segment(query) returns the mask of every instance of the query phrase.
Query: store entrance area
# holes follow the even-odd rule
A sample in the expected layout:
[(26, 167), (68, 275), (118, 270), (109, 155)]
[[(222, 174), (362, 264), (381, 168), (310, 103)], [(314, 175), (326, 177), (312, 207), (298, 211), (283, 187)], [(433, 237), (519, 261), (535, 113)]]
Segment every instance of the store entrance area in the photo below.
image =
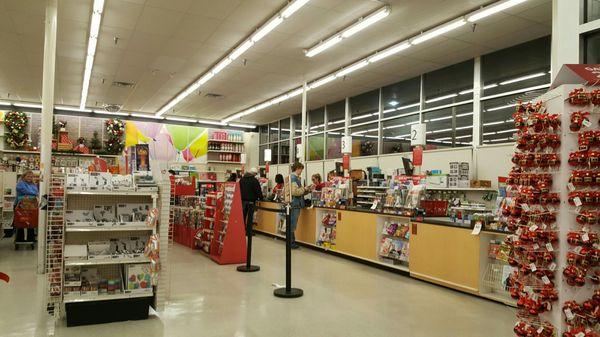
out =
[(44, 310), (44, 275), (35, 274), (35, 251), (13, 251), (11, 240), (0, 240), (0, 270), (11, 275), (10, 286), (0, 287), (0, 335), (13, 337), (48, 336), (91, 336), (96, 337), (171, 336), (257, 337), (356, 336), (391, 336), (431, 337), (454, 336), (469, 337), (492, 336), (497, 337), (512, 336), (514, 309), (494, 302), (343, 259), (304, 248), (293, 253), (293, 284), (304, 289), (305, 296), (290, 301), (272, 296), (273, 284), (284, 284), (284, 243), (258, 234), (255, 238), (253, 261), (261, 266), (261, 272), (241, 275), (232, 267), (219, 266), (191, 249), (175, 244), (170, 251), (170, 294), (160, 318), (152, 314), (148, 320), (83, 326), (67, 328), (64, 321), (58, 321), (56, 328)]

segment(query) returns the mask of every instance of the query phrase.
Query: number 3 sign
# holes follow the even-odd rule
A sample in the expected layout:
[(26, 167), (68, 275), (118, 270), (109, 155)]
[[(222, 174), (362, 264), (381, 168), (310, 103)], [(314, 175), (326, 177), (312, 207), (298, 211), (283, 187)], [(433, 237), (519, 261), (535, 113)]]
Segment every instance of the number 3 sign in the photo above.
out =
[(410, 136), (411, 144), (412, 146), (421, 145), (425, 145), (426, 143), (426, 125), (423, 123), (419, 124), (417, 124), (411, 125), (411, 131)]

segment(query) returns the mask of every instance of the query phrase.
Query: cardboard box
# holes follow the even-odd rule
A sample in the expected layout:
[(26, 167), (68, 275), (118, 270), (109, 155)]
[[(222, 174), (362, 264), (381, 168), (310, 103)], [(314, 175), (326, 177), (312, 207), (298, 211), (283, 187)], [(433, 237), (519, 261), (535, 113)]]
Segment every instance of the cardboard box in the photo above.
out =
[(115, 214), (115, 209), (113, 205), (95, 205), (94, 208), (93, 212), (94, 218), (97, 222), (114, 222), (117, 220)]
[(87, 245), (65, 245), (64, 248), (64, 254), (65, 260), (87, 260), (88, 254)]
[(91, 190), (104, 191), (108, 191), (112, 190), (112, 174), (105, 172), (94, 172), (89, 174), (89, 189)]
[(96, 241), (88, 242), (87, 248), (88, 252), (88, 259), (104, 259), (112, 257), (110, 241), (104, 241)]
[(152, 292), (152, 279), (150, 271), (150, 264), (129, 264), (124, 266), (125, 270), (125, 288), (126, 292)]
[(112, 189), (116, 191), (130, 191), (135, 189), (134, 185), (133, 184), (133, 177), (130, 175), (113, 175), (112, 178)]
[(463, 180), (459, 179), (458, 182), (458, 188), (469, 188), (470, 186), (470, 181), (468, 180)]
[(93, 212), (89, 210), (65, 210), (65, 221), (67, 226), (96, 226), (96, 222), (93, 215)]
[(431, 175), (426, 177), (426, 186), (430, 188), (447, 188), (448, 186), (448, 175)]
[(458, 176), (449, 176), (448, 179), (448, 187), (453, 188), (457, 188), (458, 186)]
[(99, 279), (98, 275), (97, 268), (90, 268), (86, 267), (81, 269), (81, 297), (93, 297), (98, 295), (98, 279)]
[(117, 221), (122, 222), (145, 222), (152, 205), (151, 204), (131, 203), (126, 204), (117, 204), (116, 212), (117, 216)]
[[(80, 287), (81, 285), (81, 267), (79, 266), (67, 266), (65, 267), (64, 278), (64, 286), (67, 287)], [(76, 291), (79, 292), (79, 289)]]
[(471, 187), (476, 188), (491, 188), (491, 181), (489, 180), (472, 180), (471, 183)]

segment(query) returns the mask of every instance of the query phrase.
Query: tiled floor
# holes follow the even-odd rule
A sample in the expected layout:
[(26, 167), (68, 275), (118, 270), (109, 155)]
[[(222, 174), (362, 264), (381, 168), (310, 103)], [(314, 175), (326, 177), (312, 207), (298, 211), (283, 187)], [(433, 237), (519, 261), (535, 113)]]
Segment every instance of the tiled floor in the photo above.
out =
[(263, 268), (257, 273), (245, 274), (236, 272), (234, 266), (219, 266), (197, 252), (175, 245), (170, 254), (172, 269), (170, 299), (164, 312), (147, 320), (68, 328), (61, 322), (54, 328), (44, 311), (44, 277), (35, 274), (35, 251), (13, 251), (9, 238), (0, 240), (0, 270), (12, 276), (9, 284), (0, 283), (0, 337), (30, 336), (50, 336), (125, 337), (134, 336), (269, 337), (335, 337), (396, 336), (419, 337), (496, 337), (513, 336), (514, 310), (509, 307), (335, 257), (304, 248), (294, 252), (294, 285), (304, 289), (305, 296), (298, 299), (280, 299), (272, 295), (273, 283), (284, 284), (284, 246), (282, 242), (259, 236), (255, 240), (255, 262)]

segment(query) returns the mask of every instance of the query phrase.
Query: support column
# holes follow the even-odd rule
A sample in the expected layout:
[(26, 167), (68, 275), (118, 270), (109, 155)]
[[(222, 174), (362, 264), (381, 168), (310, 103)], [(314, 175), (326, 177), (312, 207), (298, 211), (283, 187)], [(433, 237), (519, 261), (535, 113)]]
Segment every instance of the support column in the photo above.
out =
[(349, 97), (346, 97), (345, 100), (345, 115), (344, 132), (345, 136), (349, 136), (350, 135), (349, 128), (351, 121), (351, 113), (350, 108)]
[(472, 171), (474, 174), (473, 179), (478, 179), (477, 170), (477, 166), (478, 150), (482, 143), (482, 137), (481, 139), (482, 130), (481, 115), (482, 111), (481, 96), (482, 98), (483, 89), (481, 71), (481, 57), (479, 56), (474, 59), (474, 72), (473, 95), (473, 117), (472, 140), (472, 162), (474, 168)]
[(580, 39), (579, 35), (580, 15), (580, 10), (574, 7), (580, 1), (566, 0), (553, 0), (552, 5), (552, 32), (551, 55), (551, 63), (552, 81), (554, 79), (563, 64), (576, 64), (580, 62)]
[(300, 161), (303, 165), (306, 161), (306, 153), (307, 139), (306, 135), (307, 121), (308, 121), (307, 116), (307, 95), (308, 87), (305, 81), (303, 85), (302, 102), (302, 111), (301, 139), (302, 149)]
[[(56, 48), (57, 24), (57, 0), (46, 0), (45, 30), (43, 72), (42, 101), (41, 133), (40, 184), (39, 192), (41, 197), (48, 194), (51, 171), (51, 158), (52, 126), (54, 103), (55, 70)], [(38, 257), (37, 270), (39, 274), (45, 273), (46, 233), (46, 226), (47, 212), (44, 210), (40, 210), (38, 228)]]

